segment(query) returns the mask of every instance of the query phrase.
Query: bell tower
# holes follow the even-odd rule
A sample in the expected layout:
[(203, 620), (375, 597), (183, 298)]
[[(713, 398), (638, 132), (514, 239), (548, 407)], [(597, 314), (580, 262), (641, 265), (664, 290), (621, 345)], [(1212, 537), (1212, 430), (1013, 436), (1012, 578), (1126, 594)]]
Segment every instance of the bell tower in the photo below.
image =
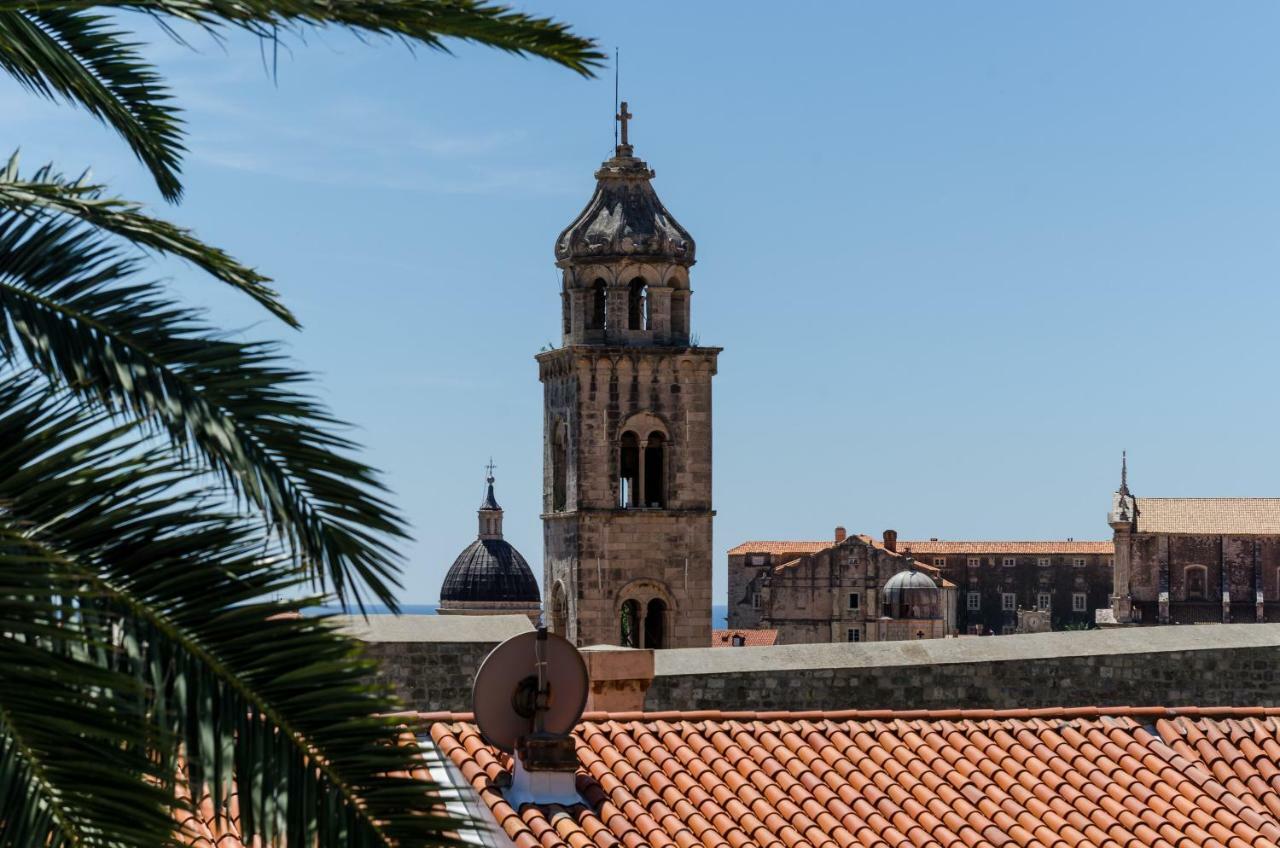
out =
[(651, 184), (655, 172), (633, 154), (627, 121), (632, 117), (624, 101), (618, 116), (621, 143), (595, 174), (597, 185), (589, 203), (555, 242), (556, 264), (561, 270), (562, 345), (537, 356), (544, 393), (544, 591), (548, 627), (578, 645), (607, 644), (655, 648), (708, 646), (711, 638), (712, 566), (712, 382), (721, 348), (702, 347), (690, 338), (690, 269), (695, 260), (695, 242), (660, 202)]

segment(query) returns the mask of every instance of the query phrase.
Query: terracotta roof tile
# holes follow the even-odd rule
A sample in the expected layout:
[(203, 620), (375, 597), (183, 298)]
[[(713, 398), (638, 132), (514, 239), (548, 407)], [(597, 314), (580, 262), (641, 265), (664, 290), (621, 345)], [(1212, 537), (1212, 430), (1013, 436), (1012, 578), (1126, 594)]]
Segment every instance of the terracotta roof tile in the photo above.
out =
[[(778, 631), (774, 629), (718, 629), (713, 631), (711, 647), (765, 647), (776, 644)], [(733, 636), (742, 636), (744, 640), (744, 646), (735, 646), (733, 642)]]
[[(977, 555), (984, 554), (1063, 555), (1086, 554), (1111, 555), (1115, 552), (1113, 542), (1109, 540), (1085, 541), (1065, 540), (1018, 541), (998, 540), (898, 540), (897, 551), (917, 556), (932, 555)], [(776, 556), (813, 554), (835, 545), (835, 540), (810, 540), (806, 541), (753, 541), (745, 542), (729, 550), (729, 556), (753, 553), (768, 553)], [(883, 547), (883, 541), (863, 536), (858, 536), (878, 547)]]
[(1138, 532), (1208, 534), (1280, 534), (1280, 498), (1136, 498)]
[(468, 715), (437, 716), (431, 732), (439, 747), (463, 771), (515, 843), (522, 846), (729, 846), (874, 846), (878, 848), (988, 848), (992, 846), (1054, 848), (1280, 848), (1280, 770), (1271, 751), (1280, 751), (1280, 722), (1275, 709), (1216, 710), (1119, 707), (1051, 710), (971, 710), (887, 712), (588, 714), (577, 729), (578, 786), (585, 803), (568, 808), (527, 804), (515, 814), (495, 790), (495, 775), (478, 765), (482, 754), (509, 767), (510, 759), (486, 749)]

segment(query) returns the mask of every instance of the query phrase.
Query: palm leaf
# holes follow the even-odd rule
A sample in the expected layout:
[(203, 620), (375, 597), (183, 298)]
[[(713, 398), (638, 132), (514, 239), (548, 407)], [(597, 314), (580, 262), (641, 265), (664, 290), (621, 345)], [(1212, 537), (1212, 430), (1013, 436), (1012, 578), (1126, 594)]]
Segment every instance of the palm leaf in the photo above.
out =
[(278, 293), (269, 287), (270, 279), (240, 263), (220, 249), (204, 244), (188, 230), (144, 214), (139, 204), (107, 195), (105, 187), (82, 181), (71, 181), (45, 165), (29, 178), (23, 178), (18, 171), (18, 160), (16, 152), (0, 172), (0, 209), (19, 210), (34, 214), (65, 215), (128, 240), (138, 247), (188, 261), (215, 278), (247, 294), (292, 327), (299, 327), (297, 319), (280, 301)]
[[(124, 722), (122, 751), (133, 752), (144, 739), (158, 775), (173, 775), (184, 763), (190, 797), (209, 795), (221, 815), (236, 792), (242, 838), (282, 846), (405, 846), (436, 844), (459, 823), (446, 814), (432, 784), (406, 775), (421, 763), (415, 749), (400, 744), (395, 701), (367, 683), (374, 669), (353, 640), (337, 634), (326, 620), (298, 616), (304, 600), (271, 601), (296, 589), (290, 556), (262, 542), (260, 529), (213, 507), (215, 494), (180, 484), (187, 469), (128, 433), (106, 429), (102, 419), (85, 417), (75, 404), (53, 404), (45, 393), (0, 394), (0, 614), (18, 598), (17, 638), (0, 626), (0, 679), (21, 685), (0, 687), (0, 734), (13, 727), (5, 711), (45, 653), (60, 658), (55, 636), (71, 631), (87, 647), (82, 665), (98, 656), (99, 700)], [(26, 710), (22, 738), (63, 739), (63, 747), (37, 762), (58, 762), (71, 771), (84, 765), (67, 750), (80, 732), (79, 712)], [(53, 821), (37, 803), (46, 787), (30, 778), (32, 770), (9, 769), (18, 807), (5, 807), (5, 819)], [(134, 776), (103, 796), (142, 804), (161, 790), (172, 804), (182, 795), (170, 780), (149, 778), (135, 767)], [(130, 821), (102, 822), (87, 800), (74, 796), (75, 809), (106, 834), (102, 843), (147, 844)], [(52, 622), (23, 641), (24, 621)], [(137, 684), (123, 689), (115, 684), (121, 675)], [(36, 652), (24, 662), (14, 647)], [(0, 749), (0, 781), (5, 780), (4, 751)], [(92, 679), (77, 667), (71, 679)], [(15, 582), (34, 572), (30, 586)]]
[(32, 5), (23, 11), (0, 11), (0, 67), (33, 92), (52, 99), (59, 98), (81, 105), (121, 135), (151, 172), (164, 198), (173, 201), (182, 195), (178, 176), (183, 150), (178, 112), (158, 75), (106, 17), (98, 14)]
[(403, 523), (382, 496), (383, 488), (371, 469), (350, 456), (356, 445), (336, 431), (342, 424), (298, 389), (307, 379), (280, 356), (275, 345), (225, 340), (165, 296), (160, 285), (134, 280), (138, 262), (94, 231), (71, 220), (42, 219), (0, 211), (0, 356), (12, 362), (26, 361), (52, 381), (100, 409), (149, 423), (153, 430), (167, 434), (176, 450), (201, 461), (242, 497), (257, 506), (310, 570), (319, 586), (331, 586), (339, 599), (363, 607), (362, 586), (394, 611), (398, 564), (390, 542), (405, 535)]

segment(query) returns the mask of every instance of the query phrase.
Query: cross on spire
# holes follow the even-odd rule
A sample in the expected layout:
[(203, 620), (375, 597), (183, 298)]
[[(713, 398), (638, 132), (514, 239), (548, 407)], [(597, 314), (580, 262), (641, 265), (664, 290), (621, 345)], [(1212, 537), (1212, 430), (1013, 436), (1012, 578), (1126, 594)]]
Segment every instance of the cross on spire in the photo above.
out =
[(628, 110), (628, 103), (622, 100), (620, 111), (614, 118), (620, 123), (621, 134), (620, 135), (621, 147), (629, 146), (628, 135), (628, 122), (633, 116)]
[(486, 470), (486, 476), (487, 482), (492, 483), (494, 482), (494, 477), (493, 473), (497, 466), (493, 462), (492, 457), (490, 457), (488, 464), (485, 466)]

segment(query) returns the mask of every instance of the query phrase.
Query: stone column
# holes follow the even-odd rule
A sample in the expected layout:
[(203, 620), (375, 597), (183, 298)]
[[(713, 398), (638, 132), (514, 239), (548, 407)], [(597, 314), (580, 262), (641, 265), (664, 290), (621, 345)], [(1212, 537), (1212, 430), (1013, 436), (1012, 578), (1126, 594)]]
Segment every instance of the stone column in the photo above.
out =
[(1169, 572), (1170, 568), (1169, 537), (1162, 534), (1158, 539), (1157, 547), (1158, 569), (1158, 618), (1160, 624), (1167, 624), (1170, 620), (1170, 585)]
[(671, 296), (672, 288), (668, 286), (656, 286), (650, 285), (648, 290), (649, 323), (648, 328), (656, 339), (664, 340), (669, 336), (671, 328)]

